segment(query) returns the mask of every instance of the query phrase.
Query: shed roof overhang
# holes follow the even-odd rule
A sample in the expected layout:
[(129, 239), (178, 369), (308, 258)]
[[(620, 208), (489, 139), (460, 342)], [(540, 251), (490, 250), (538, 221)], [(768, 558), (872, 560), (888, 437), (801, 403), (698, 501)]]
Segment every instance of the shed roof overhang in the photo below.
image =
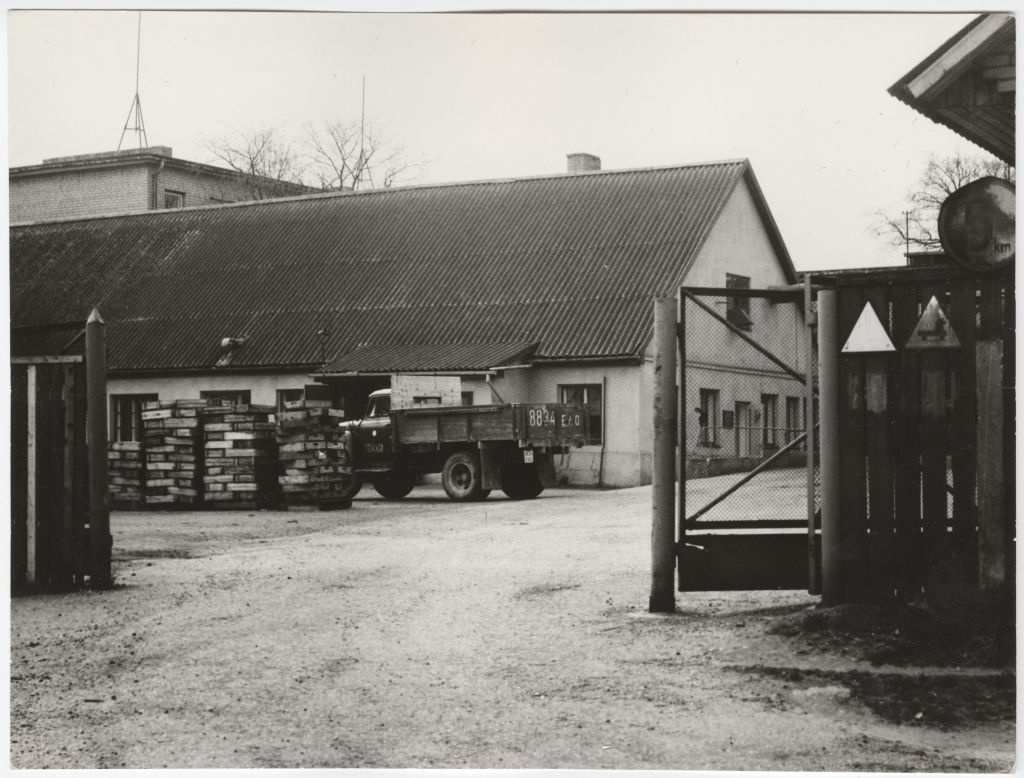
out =
[(891, 87), (889, 93), (930, 119), (949, 128), (1009, 164), (1015, 166), (1015, 20), (1011, 13), (988, 13), (978, 17), (943, 44)]
[(415, 374), (432, 374), (489, 375), (501, 370), (523, 367), (538, 344), (534, 342), (518, 343), (378, 345), (367, 345), (336, 358), (315, 374), (317, 378), (331, 377), (382, 376), (398, 373)]

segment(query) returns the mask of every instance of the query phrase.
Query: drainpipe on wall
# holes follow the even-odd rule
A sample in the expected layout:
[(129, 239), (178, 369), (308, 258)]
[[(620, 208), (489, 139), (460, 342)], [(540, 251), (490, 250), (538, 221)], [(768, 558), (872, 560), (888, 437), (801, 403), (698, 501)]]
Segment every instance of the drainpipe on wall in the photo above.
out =
[(161, 159), (156, 170), (152, 175), (152, 210), (156, 210), (159, 209), (159, 177), (165, 165), (165, 160)]

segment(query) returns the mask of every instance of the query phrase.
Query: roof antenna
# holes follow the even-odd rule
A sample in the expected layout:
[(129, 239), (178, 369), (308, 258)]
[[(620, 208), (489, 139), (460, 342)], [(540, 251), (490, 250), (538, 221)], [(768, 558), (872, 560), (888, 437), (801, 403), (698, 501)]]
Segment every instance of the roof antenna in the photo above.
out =
[(365, 130), (365, 84), (366, 80), (365, 75), (362, 78), (362, 100), (360, 130), (360, 140), (359, 153), (357, 161), (353, 183), (353, 190), (357, 190), (362, 180), (363, 173), (365, 168), (371, 189), (373, 188), (372, 173), (367, 166), (367, 160), (364, 152)]
[[(133, 132), (137, 134), (140, 148), (148, 147), (148, 140), (145, 129), (139, 93), (139, 81), (141, 38), (141, 10), (138, 14), (137, 47), (136, 82), (135, 95), (124, 126), (117, 150), (120, 151), (126, 133)], [(134, 126), (129, 126), (134, 117)]]

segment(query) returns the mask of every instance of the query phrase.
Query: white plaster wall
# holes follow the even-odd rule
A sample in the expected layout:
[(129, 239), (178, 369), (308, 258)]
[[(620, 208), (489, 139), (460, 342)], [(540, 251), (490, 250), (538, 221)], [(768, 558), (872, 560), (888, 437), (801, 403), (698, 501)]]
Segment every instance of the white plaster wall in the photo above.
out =
[[(602, 445), (587, 445), (573, 450), (562, 458), (560, 470), (572, 485), (630, 486), (644, 483), (644, 466), (641, 454), (644, 399), (641, 395), (643, 390), (642, 371), (637, 365), (605, 366), (536, 366), (529, 371), (529, 389), (526, 402), (558, 402), (558, 386), (566, 384), (603, 384), (604, 424)], [(650, 476), (647, 464), (647, 483)]]
[[(778, 425), (785, 424), (785, 397), (803, 395), (803, 385), (790, 377), (740, 338), (691, 303), (687, 303), (687, 395), (684, 407), (690, 451), (694, 450), (698, 436), (697, 419), (693, 409), (699, 406), (699, 389), (716, 389), (720, 391), (719, 448), (704, 453), (727, 457), (736, 454), (735, 430), (721, 429), (721, 411), (734, 410), (736, 402), (748, 402), (760, 416), (762, 394), (778, 394)], [(754, 289), (788, 284), (745, 182), (734, 192), (685, 281), (686, 286), (724, 287), (727, 273), (748, 276)], [(797, 371), (804, 371), (806, 331), (801, 310), (797, 305), (752, 299), (750, 316), (754, 324), (747, 334)], [(725, 316), (725, 298), (705, 298), (701, 301), (711, 305), (718, 314)]]
[[(725, 287), (727, 273), (748, 276), (754, 289), (788, 284), (745, 181), (735, 190), (684, 282), (686, 286)], [(741, 366), (758, 369), (778, 369), (735, 336), (689, 302), (687, 320), (687, 357), (690, 362)], [(805, 360), (803, 319), (797, 305), (752, 299), (750, 304), (753, 326), (748, 334), (795, 369), (802, 371)], [(724, 298), (701, 298), (723, 317), (726, 309)]]
[(108, 378), (107, 395), (124, 394), (141, 394), (156, 393), (161, 401), (184, 399), (199, 399), (200, 391), (211, 390), (250, 390), (252, 403), (271, 405), (276, 404), (276, 390), (281, 389), (300, 389), (313, 382), (308, 373), (278, 374), (252, 373), (235, 373), (228, 375), (208, 375), (131, 378)]

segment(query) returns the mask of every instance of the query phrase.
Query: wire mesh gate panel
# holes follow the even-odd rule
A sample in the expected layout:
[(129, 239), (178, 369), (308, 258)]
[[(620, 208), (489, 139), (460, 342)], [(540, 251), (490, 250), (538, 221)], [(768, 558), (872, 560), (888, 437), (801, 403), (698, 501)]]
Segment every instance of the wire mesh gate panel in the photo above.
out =
[[(927, 269), (838, 277), (836, 291), (838, 370), (838, 440), (839, 570), (826, 570), (826, 588), (838, 590), (845, 602), (925, 599), (948, 604), (987, 587), (1013, 591), (1014, 486), (1014, 275), (981, 276), (954, 269)], [(893, 351), (860, 353), (848, 347), (859, 320), (873, 316), (891, 339)]]
[(738, 284), (718, 289), (684, 287), (680, 290), (679, 343), (681, 373), (679, 419), (680, 462), (678, 575), (680, 591), (809, 587), (811, 566), (816, 558), (817, 538), (807, 516), (816, 514), (815, 489), (808, 483), (808, 457), (815, 444), (807, 439), (808, 391), (813, 391), (812, 342), (805, 323), (805, 292), (798, 290), (753, 290)]
[(63, 590), (82, 585), (90, 564), (88, 528), (88, 485), (86, 435), (86, 374), (81, 357), (44, 358), (12, 363), (11, 536), (11, 583), (14, 590), (29, 586)]

